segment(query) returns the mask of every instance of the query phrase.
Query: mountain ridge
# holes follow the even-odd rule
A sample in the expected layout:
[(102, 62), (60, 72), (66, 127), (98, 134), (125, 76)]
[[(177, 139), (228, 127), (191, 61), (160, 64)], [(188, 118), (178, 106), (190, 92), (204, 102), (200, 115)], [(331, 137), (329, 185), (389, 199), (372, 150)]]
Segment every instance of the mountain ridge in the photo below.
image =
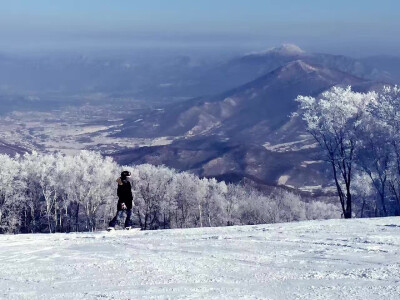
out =
[[(143, 135), (143, 129), (148, 128), (159, 135), (189, 135), (197, 134), (205, 129), (206, 124), (215, 123), (215, 127), (238, 114), (244, 116), (240, 119), (256, 117), (262, 119), (273, 114), (285, 103), (290, 106), (286, 112), (283, 106), (279, 113), (287, 115), (294, 111), (296, 106), (294, 99), (301, 93), (317, 94), (336, 84), (351, 85), (366, 82), (365, 80), (337, 71), (306, 63), (301, 60), (296, 60), (274, 70), (248, 83), (215, 96), (203, 97), (164, 107), (161, 113), (155, 115), (161, 119), (147, 117), (150, 123), (143, 126), (135, 120), (126, 123), (127, 128), (122, 128), (120, 136), (132, 134), (132, 127), (140, 128), (139, 132)], [(259, 111), (268, 102), (273, 102), (266, 108), (273, 113)], [(151, 122), (154, 127), (149, 127)], [(247, 110), (247, 112), (240, 111)]]
[(139, 163), (164, 164), (177, 169), (191, 171), (201, 176), (224, 179), (235, 178), (249, 178), (270, 185), (283, 184), (290, 187), (315, 186), (328, 187), (329, 183), (328, 175), (321, 163), (304, 163), (311, 161), (318, 161), (318, 153), (311, 136), (307, 135), (302, 119), (291, 117), (292, 113), (297, 111), (299, 105), (294, 101), (298, 94), (316, 96), (333, 86), (340, 85), (353, 85), (365, 90), (373, 84), (368, 81), (343, 72), (297, 60), (288, 63), (244, 85), (215, 96), (198, 98), (165, 107), (154, 115), (140, 116), (141, 122), (133, 120), (125, 122), (125, 127), (121, 128), (120, 136), (149, 135), (153, 134), (173, 136), (177, 139), (169, 145), (157, 147), (148, 147), (144, 149), (129, 150), (113, 155), (119, 162), (124, 164)]

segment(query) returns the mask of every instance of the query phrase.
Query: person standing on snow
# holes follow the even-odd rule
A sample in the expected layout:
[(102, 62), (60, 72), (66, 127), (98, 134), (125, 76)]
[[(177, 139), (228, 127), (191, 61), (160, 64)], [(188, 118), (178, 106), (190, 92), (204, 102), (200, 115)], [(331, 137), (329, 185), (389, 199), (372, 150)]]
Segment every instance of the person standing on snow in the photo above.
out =
[(117, 179), (118, 186), (117, 193), (119, 199), (117, 205), (117, 212), (114, 218), (110, 222), (107, 231), (115, 230), (115, 226), (118, 221), (118, 219), (122, 217), (122, 216), (126, 211), (125, 229), (130, 230), (132, 225), (131, 223), (131, 219), (133, 203), (133, 197), (131, 188), (131, 184), (128, 179), (131, 174), (129, 171), (123, 171), (120, 178)]

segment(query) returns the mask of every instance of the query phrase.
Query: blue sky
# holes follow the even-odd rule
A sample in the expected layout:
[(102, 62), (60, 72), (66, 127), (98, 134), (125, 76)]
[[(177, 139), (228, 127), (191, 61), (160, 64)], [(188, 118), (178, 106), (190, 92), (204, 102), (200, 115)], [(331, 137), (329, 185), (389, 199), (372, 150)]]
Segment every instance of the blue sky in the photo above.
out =
[(373, 1), (369, 0), (346, 1), (308, 0), (168, 0), (62, 0), (40, 0), (30, 1), (12, 0), (6, 1), (2, 0), (0, 15), (0, 44), (1, 48), (25, 47), (29, 48), (58, 46), (103, 45), (125, 46), (132, 42), (140, 43), (146, 41), (149, 46), (187, 45), (234, 46), (261, 48), (285, 42), (292, 42), (314, 51), (330, 49), (336, 52), (360, 54), (381, 53), (394, 54), (400, 50), (400, 42), (398, 38), (400, 31), (400, 1), (388, 0)]

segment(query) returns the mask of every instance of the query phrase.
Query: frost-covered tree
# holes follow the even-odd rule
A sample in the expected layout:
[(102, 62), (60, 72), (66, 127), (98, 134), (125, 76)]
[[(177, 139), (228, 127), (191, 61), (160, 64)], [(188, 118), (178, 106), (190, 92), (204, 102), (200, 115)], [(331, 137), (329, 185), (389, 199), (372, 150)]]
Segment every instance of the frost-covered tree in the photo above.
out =
[[(37, 225), (38, 222), (42, 224), (40, 220), (42, 216), (46, 216), (48, 230), (51, 232), (62, 228), (64, 221), (71, 225), (73, 216), (75, 216), (76, 225), (75, 229), (79, 231), (79, 208), (82, 207), (87, 220), (86, 225), (87, 229), (94, 230), (97, 218), (96, 214), (100, 206), (109, 203), (114, 192), (111, 187), (114, 180), (117, 167), (115, 163), (109, 158), (103, 158), (100, 154), (86, 151), (82, 151), (77, 156), (69, 156), (33, 153), (24, 155), (21, 161), (22, 170), (21, 174), (26, 185), (25, 202), (31, 213), (32, 231), (41, 230)], [(77, 211), (72, 211), (73, 205)], [(42, 203), (45, 204), (43, 208)]]
[(377, 208), (375, 198), (376, 195), (372, 180), (370, 175), (365, 172), (359, 172), (354, 176), (353, 183), (354, 194), (355, 198), (359, 205), (361, 211), (357, 215), (360, 217), (368, 216), (366, 217), (372, 217), (377, 215)]
[(12, 158), (6, 155), (0, 155), (0, 233), (7, 231), (13, 231), (18, 224), (16, 220), (16, 215), (18, 214), (18, 210), (22, 207), (20, 201), (21, 201), (23, 194), (23, 182), (19, 176), (20, 172), (20, 166), (18, 158)]
[(27, 153), (22, 157), (21, 164), (21, 172), (20, 176), (24, 182), (26, 188), (24, 197), (25, 211), (24, 216), (25, 230), (29, 232), (41, 232), (43, 223), (42, 218), (45, 214), (43, 211), (43, 191), (42, 187), (40, 183), (40, 177), (38, 171), (38, 163), (40, 159), (40, 155), (36, 152), (30, 153), (32, 154)]
[(375, 164), (372, 174), (374, 184), (380, 196), (382, 206), (384, 215), (388, 214), (385, 201), (386, 197), (385, 188), (387, 187), (391, 195), (396, 201), (397, 206), (395, 214), (400, 214), (400, 87), (396, 86), (385, 86), (378, 96), (378, 100), (370, 104), (367, 124), (370, 124), (366, 131), (370, 133), (366, 135), (372, 140), (374, 145), (372, 149), (374, 151), (372, 160)]
[[(0, 155), (0, 232), (62, 232), (95, 230), (106, 227), (115, 210), (117, 200), (116, 189), (116, 179), (122, 170), (132, 171), (131, 179), (138, 224), (145, 229), (199, 227), (283, 222), (301, 220), (309, 217), (316, 218), (335, 217), (331, 208), (310, 214), (309, 204), (304, 202), (302, 198), (292, 193), (278, 189), (269, 194), (263, 193), (250, 186), (227, 185), (214, 179), (200, 178), (188, 172), (179, 172), (163, 166), (142, 165), (136, 166), (119, 166), (112, 159), (93, 152), (83, 151), (75, 155), (47, 154), (32, 153), (19, 157), (12, 158), (6, 155)], [(317, 207), (327, 207), (324, 203)]]
[[(392, 166), (393, 150), (391, 146), (391, 136), (389, 128), (384, 120), (380, 119), (378, 110), (381, 105), (379, 101), (371, 102), (367, 108), (360, 123), (358, 134), (359, 142), (360, 146), (357, 153), (357, 163), (363, 173), (364, 173), (369, 177), (370, 181), (368, 182), (360, 175), (358, 180), (366, 183), (371, 183), (376, 191), (383, 216), (387, 216), (388, 212), (386, 200), (388, 192), (391, 164)], [(364, 207), (366, 203), (363, 201), (363, 208)]]
[(302, 119), (306, 122), (307, 129), (318, 143), (322, 151), (324, 159), (329, 162), (342, 209), (344, 218), (352, 218), (352, 195), (351, 184), (357, 152), (360, 146), (360, 141), (358, 134), (362, 119), (369, 104), (376, 101), (378, 95), (374, 92), (363, 93), (353, 92), (350, 87), (344, 88), (338, 87), (335, 87), (323, 93), (320, 97), (316, 98), (308, 96), (298, 96), (296, 100), (300, 103), (300, 110), (302, 115)]
[(317, 201), (313, 200), (315, 201), (306, 202), (305, 205), (305, 219), (307, 220), (328, 219), (337, 218), (339, 217), (341, 212), (341, 208), (337, 207), (337, 206), (331, 203), (326, 203), (321, 201)]
[(174, 184), (176, 188), (175, 200), (176, 198), (176, 209), (174, 213), (174, 217), (176, 226), (182, 228), (191, 227), (191, 224), (200, 224), (198, 210), (198, 202), (195, 197), (197, 193), (199, 187), (199, 183), (200, 179), (194, 175), (189, 173), (184, 172), (182, 173), (178, 173), (174, 178)]
[(288, 222), (304, 220), (306, 219), (305, 208), (306, 204), (302, 201), (300, 196), (282, 189), (275, 189), (270, 196), (272, 201), (275, 205), (273, 214), (278, 218), (279, 222)]
[(208, 226), (219, 226), (227, 224), (226, 205), (226, 199), (227, 187), (224, 182), (219, 182), (214, 178), (209, 179), (201, 179), (206, 182), (206, 192), (200, 196), (204, 199), (203, 204), (204, 210), (203, 208), (205, 218), (206, 218)]
[(115, 200), (115, 181), (118, 168), (114, 161), (109, 157), (104, 158), (98, 153), (87, 151), (81, 151), (80, 154), (74, 157), (74, 170), (71, 170), (69, 179), (73, 180), (74, 184), (74, 188), (71, 192), (75, 195), (72, 195), (84, 209), (87, 220), (87, 228), (90, 230), (96, 230), (97, 221), (97, 215), (98, 209), (103, 205), (111, 204), (113, 197)]
[(228, 226), (236, 224), (239, 224), (239, 220), (240, 218), (238, 214), (240, 204), (247, 195), (246, 191), (242, 186), (234, 184), (230, 184), (227, 186), (226, 201), (226, 207), (225, 205), (226, 213), (225, 211), (227, 223)]
[(47, 219), (47, 225), (50, 233), (54, 231), (53, 216), (55, 205), (57, 201), (58, 194), (59, 188), (58, 190), (59, 170), (60, 172), (58, 160), (61, 158), (59, 156), (51, 155), (42, 155), (35, 152), (25, 156), (27, 163), (23, 166), (29, 169), (29, 174), (36, 182), (40, 190), (40, 193), (45, 203), (45, 215)]
[(169, 222), (169, 210), (167, 204), (172, 204), (171, 200), (173, 197), (174, 190), (171, 186), (175, 172), (169, 168), (153, 166), (154, 165), (144, 164), (131, 169), (125, 168), (130, 171), (132, 175), (131, 177), (133, 189), (134, 189), (135, 201), (140, 224), (143, 229), (154, 229), (160, 227), (161, 220), (164, 222)]

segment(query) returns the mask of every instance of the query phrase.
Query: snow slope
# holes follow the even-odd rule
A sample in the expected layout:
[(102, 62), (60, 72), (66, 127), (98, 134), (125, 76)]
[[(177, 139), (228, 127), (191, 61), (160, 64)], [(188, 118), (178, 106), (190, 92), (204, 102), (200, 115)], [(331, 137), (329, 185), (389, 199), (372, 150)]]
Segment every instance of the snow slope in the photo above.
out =
[(131, 232), (63, 234), (10, 235), (0, 236), (0, 298), (9, 299), (281, 299), (400, 299), (400, 218), (345, 220), (313, 221), (293, 223), (235, 227)]

